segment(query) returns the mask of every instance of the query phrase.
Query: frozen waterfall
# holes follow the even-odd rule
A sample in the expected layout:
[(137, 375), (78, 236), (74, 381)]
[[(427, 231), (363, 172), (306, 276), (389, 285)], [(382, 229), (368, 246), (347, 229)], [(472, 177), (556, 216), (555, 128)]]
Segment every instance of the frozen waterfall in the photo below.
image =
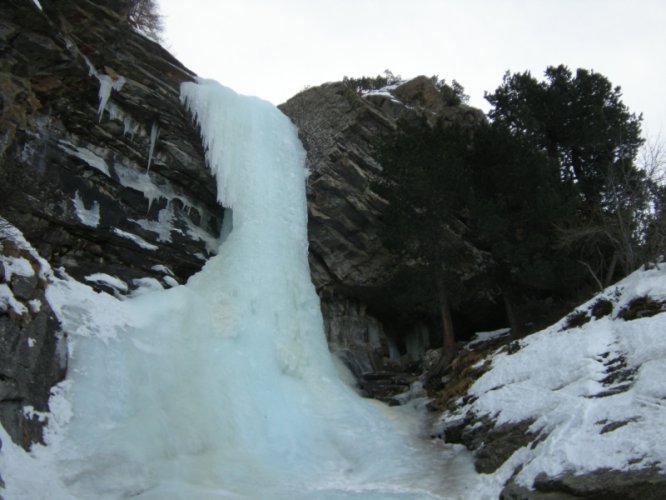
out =
[(57, 411), (48, 437), (54, 455), (41, 461), (57, 472), (58, 485), (49, 482), (48, 498), (211, 499), (215, 498), (288, 499), (480, 498), (472, 493), (475, 477), (469, 458), (419, 436), (419, 415), (361, 398), (341, 380), (326, 345), (318, 299), (308, 269), (304, 153), (293, 124), (272, 105), (257, 98), (241, 96), (211, 80), (182, 85), (181, 98), (200, 126), (208, 162), (218, 181), (219, 202), (228, 208), (220, 251), (185, 285), (162, 291), (151, 291), (123, 301), (93, 292), (70, 279), (52, 285), (49, 298), (71, 336), (70, 375), (51, 400)]

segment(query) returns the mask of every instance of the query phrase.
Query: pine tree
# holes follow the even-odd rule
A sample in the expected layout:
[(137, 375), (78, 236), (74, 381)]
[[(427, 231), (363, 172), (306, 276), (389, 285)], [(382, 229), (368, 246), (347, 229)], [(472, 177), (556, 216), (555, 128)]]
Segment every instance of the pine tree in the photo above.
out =
[(642, 143), (640, 125), (642, 117), (631, 113), (621, 100), (621, 87), (613, 87), (605, 76), (579, 68), (574, 74), (563, 65), (546, 69), (544, 81), (537, 81), (529, 72), (505, 75), (502, 85), (493, 93), (485, 97), (494, 106), (489, 115), (493, 121), (504, 126), (514, 135), (530, 142), (557, 163), (561, 180), (573, 186), (578, 196), (576, 220), (571, 224), (563, 226), (562, 242), (578, 253), (580, 259), (598, 281), (607, 284), (617, 277), (616, 266), (619, 262), (625, 275), (636, 266), (635, 252), (636, 216), (645, 206), (646, 201), (635, 197), (646, 177), (635, 167), (634, 161)]
[(474, 200), (470, 202), (471, 238), (476, 246), (487, 252), (492, 258), (485, 275), (488, 290), (497, 289), (501, 295), (513, 336), (521, 336), (524, 332), (524, 323), (528, 318), (519, 312), (521, 303), (525, 297), (542, 294), (549, 296), (566, 294), (566, 289), (574, 287), (576, 280), (566, 272), (572, 263), (557, 252), (557, 226), (574, 216), (574, 193), (569, 184), (560, 181), (556, 164), (529, 141), (513, 134), (499, 122), (481, 127), (475, 134), (473, 146), (469, 149), (468, 163), (473, 183)]
[(443, 342), (443, 364), (451, 360), (455, 350), (455, 337), (451, 313), (451, 302), (465, 295), (465, 282), (478, 271), (482, 255), (464, 238), (467, 230), (463, 214), (470, 192), (470, 181), (465, 163), (466, 149), (470, 142), (470, 130), (461, 127), (439, 123), (432, 128), (424, 120), (416, 124), (400, 123), (398, 135), (388, 142), (381, 155), (383, 175), (377, 190), (389, 201), (389, 207), (385, 214), (383, 239), (386, 245), (402, 258), (404, 265), (408, 266), (414, 281), (419, 283), (420, 289), (435, 299), (435, 307), (440, 318)]

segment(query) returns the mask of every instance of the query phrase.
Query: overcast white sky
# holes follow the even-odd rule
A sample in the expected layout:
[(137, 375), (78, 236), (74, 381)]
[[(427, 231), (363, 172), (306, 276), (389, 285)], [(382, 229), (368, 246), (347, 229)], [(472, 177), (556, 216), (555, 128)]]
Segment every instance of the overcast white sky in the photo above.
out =
[(624, 101), (631, 111), (644, 114), (644, 130), (653, 136), (666, 131), (666, 0), (158, 0), (166, 23), (165, 44), (183, 63), (202, 77), (213, 78), (243, 94), (257, 95), (278, 105), (307, 86), (338, 80), (345, 76), (377, 75), (388, 69), (406, 78), (424, 74), (459, 80), (471, 97), (471, 104), (488, 109), (482, 93), (496, 89), (507, 69), (513, 72), (529, 70), (540, 79), (547, 65), (567, 64), (572, 69), (583, 67), (603, 74), (623, 89)]

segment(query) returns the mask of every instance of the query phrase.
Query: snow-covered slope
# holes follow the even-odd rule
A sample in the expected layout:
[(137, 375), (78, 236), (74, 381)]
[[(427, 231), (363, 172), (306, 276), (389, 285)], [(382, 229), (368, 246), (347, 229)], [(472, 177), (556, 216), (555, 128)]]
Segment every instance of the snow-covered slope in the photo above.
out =
[[(658, 482), (666, 467), (666, 263), (638, 271), (603, 292), (551, 327), (498, 350), (492, 355), (490, 368), (469, 389), (463, 405), (461, 399), (456, 410), (445, 413), (440, 423), (444, 433), (464, 422), (462, 433), (471, 437), (476, 431), (477, 455), (487, 455), (490, 442), (517, 430), (523, 428), (526, 446), (520, 446), (493, 474), (492, 481), (499, 486), (510, 479), (515, 487), (531, 489), (564, 478), (581, 477), (609, 470), (626, 472), (630, 475), (648, 469), (652, 475), (651, 481)], [(489, 360), (480, 360), (476, 368), (480, 368)], [(477, 439), (483, 432), (485, 440)]]

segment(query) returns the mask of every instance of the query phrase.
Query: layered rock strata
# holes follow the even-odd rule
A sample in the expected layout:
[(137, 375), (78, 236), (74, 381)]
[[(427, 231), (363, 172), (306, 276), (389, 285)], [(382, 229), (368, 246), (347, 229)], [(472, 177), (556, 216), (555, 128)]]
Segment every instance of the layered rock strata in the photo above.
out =
[[(43, 295), (48, 283), (37, 259), (41, 255), (51, 267), (99, 290), (123, 297), (139, 287), (166, 288), (184, 281), (201, 267), (216, 246), (224, 210), (217, 204), (215, 183), (206, 167), (199, 135), (179, 101), (179, 84), (195, 76), (156, 43), (132, 31), (127, 22), (128, 1), (46, 0), (0, 3), (0, 220), (5, 228), (0, 243), (0, 303), (0, 420), (14, 440), (26, 447), (41, 439), (41, 412), (46, 410), (50, 387), (64, 377), (67, 357), (62, 332)], [(11, 272), (15, 263), (20, 261), (22, 272)]]

